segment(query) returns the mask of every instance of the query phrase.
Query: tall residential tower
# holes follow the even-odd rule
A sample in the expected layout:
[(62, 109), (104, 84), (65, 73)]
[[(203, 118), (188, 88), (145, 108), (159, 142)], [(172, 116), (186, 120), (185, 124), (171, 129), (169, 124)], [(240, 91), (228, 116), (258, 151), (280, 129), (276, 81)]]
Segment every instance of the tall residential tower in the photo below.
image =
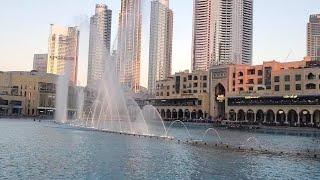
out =
[(312, 60), (320, 61), (320, 14), (313, 14), (315, 15), (310, 15), (309, 22), (307, 25), (307, 55), (311, 57), (311, 61)]
[(139, 92), (140, 88), (140, 74), (141, 52), (141, 18), (142, 20), (141, 11), (141, 0), (121, 0), (121, 10), (119, 16), (118, 39), (117, 58), (116, 56), (117, 62), (117, 72), (121, 84), (130, 89), (134, 92)]
[(47, 68), (47, 72), (49, 73), (61, 75), (62, 74), (69, 73), (70, 81), (72, 84), (76, 84), (77, 82), (78, 55), (79, 47), (79, 31), (77, 27), (64, 27), (55, 25), (51, 25), (51, 32), (49, 38), (48, 61)]
[(88, 66), (88, 70), (87, 85), (91, 84), (98, 80), (102, 79), (102, 77), (105, 71), (106, 62), (109, 58), (110, 61), (110, 52), (111, 32), (111, 28), (112, 12), (106, 5), (102, 4), (97, 4), (95, 10), (95, 15), (92, 16), (90, 20), (90, 30), (89, 49)]
[(151, 3), (150, 31), (149, 57), (149, 66), (148, 85), (148, 89), (150, 94), (154, 94), (156, 89), (155, 85), (157, 81), (166, 79), (171, 73), (172, 46), (173, 24), (173, 13), (171, 9), (169, 9), (169, 0), (153, 0)]
[(253, 15), (253, 0), (194, 0), (193, 37), (192, 66), (192, 70), (207, 70), (212, 65), (216, 65), (233, 63), (240, 64), (252, 64), (252, 35), (253, 25), (252, 21)]

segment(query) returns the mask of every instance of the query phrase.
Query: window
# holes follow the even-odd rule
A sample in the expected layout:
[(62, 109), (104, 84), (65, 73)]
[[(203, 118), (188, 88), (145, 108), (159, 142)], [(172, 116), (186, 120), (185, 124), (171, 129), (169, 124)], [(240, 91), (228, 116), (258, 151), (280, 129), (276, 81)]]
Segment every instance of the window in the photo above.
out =
[(239, 89), (240, 92), (244, 90), (242, 87), (240, 88)]
[(193, 93), (197, 93), (197, 90), (194, 90)]
[(162, 93), (161, 91), (160, 96), (163, 96), (163, 92)]
[(196, 76), (194, 76), (193, 80), (198, 80), (198, 77)]
[(311, 89), (316, 89), (316, 85), (312, 83), (310, 83), (306, 85), (306, 89), (310, 90)]
[(254, 84), (254, 79), (248, 79), (247, 84)]
[(279, 85), (275, 85), (274, 89), (275, 91), (279, 91), (280, 87), (279, 89)]
[(300, 91), (301, 89), (301, 84), (296, 84), (296, 90)]
[(186, 82), (187, 80), (186, 76), (185, 78), (184, 76), (183, 81)]
[(240, 71), (238, 74), (239, 77), (242, 77), (243, 76), (243, 72)]
[(302, 75), (299, 74), (295, 75), (295, 81), (301, 81), (301, 76)]
[(239, 82), (239, 84), (243, 84), (243, 79), (240, 79)]
[(170, 96), (170, 94), (171, 93), (167, 92), (167, 96)]
[(258, 84), (263, 84), (263, 79), (261, 78), (258, 79)]
[(207, 76), (203, 76), (203, 80), (207, 80)]
[(253, 91), (253, 87), (249, 87), (249, 91)]
[(258, 87), (258, 91), (261, 91), (265, 89), (262, 87)]
[(206, 88), (207, 87), (207, 83), (203, 83), (203, 88)]
[(258, 76), (262, 76), (263, 75), (263, 71), (262, 70), (258, 70)]
[(192, 80), (192, 75), (188, 75), (188, 80)]
[(233, 73), (233, 78), (235, 78), (235, 73)]
[(233, 86), (235, 86), (235, 80), (233, 80)]
[(200, 100), (198, 100), (198, 105), (202, 105), (202, 101)]
[(290, 91), (290, 86), (291, 85), (287, 84), (285, 86), (285, 91)]
[(290, 75), (285, 75), (284, 80), (285, 78), (285, 82), (289, 82), (290, 80)]
[(198, 83), (194, 83), (193, 86), (194, 87), (198, 87)]
[(274, 82), (279, 82), (280, 81), (280, 77), (279, 76), (275, 76), (274, 78)]
[(312, 80), (316, 78), (316, 77), (313, 73), (309, 73), (307, 77), (309, 79), (307, 80)]

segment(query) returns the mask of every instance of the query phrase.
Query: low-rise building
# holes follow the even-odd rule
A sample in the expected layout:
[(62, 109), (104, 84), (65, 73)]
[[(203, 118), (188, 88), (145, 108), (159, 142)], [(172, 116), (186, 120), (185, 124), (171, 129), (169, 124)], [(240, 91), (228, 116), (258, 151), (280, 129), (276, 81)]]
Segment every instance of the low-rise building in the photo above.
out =
[(168, 119), (166, 120), (175, 119), (185, 120), (192, 119), (200, 119), (209, 117), (209, 107), (208, 80), (208, 76), (206, 71), (195, 71), (193, 72), (185, 71), (176, 73), (172, 76), (164, 80), (158, 81), (156, 83), (155, 98), (150, 99), (150, 103), (155, 106), (158, 110), (163, 119)]
[(282, 63), (275, 61), (271, 61), (265, 62), (261, 65), (228, 65), (212, 67), (209, 72), (210, 100), (210, 113), (213, 117), (233, 121), (280, 125), (303, 126), (320, 126), (320, 61), (312, 61), (307, 57), (301, 61), (286, 62)]
[[(0, 72), (0, 116), (40, 116), (53, 117), (55, 111), (56, 89), (56, 84), (58, 77), (57, 75), (34, 71), (29, 72), (25, 71), (13, 71), (11, 72)], [(68, 95), (68, 103), (69, 111), (76, 112), (76, 107), (77, 93), (74, 89), (78, 87), (69, 87)]]

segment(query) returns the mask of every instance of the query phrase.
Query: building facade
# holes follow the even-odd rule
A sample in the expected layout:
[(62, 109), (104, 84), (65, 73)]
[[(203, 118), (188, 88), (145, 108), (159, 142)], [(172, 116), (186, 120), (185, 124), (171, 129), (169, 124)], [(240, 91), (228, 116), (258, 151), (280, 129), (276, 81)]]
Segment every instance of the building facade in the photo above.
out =
[(156, 94), (154, 99), (150, 99), (150, 103), (155, 106), (158, 110), (163, 119), (168, 120), (174, 120), (178, 119), (182, 120), (199, 119), (209, 118), (209, 100), (207, 72), (205, 71), (195, 71), (191, 73), (187, 71), (183, 71), (175, 74), (167, 79), (156, 82)]
[(33, 65), (33, 70), (37, 70), (36, 71), (45, 73), (47, 72), (47, 68), (48, 54), (34, 54)]
[[(55, 110), (56, 96), (56, 84), (58, 77), (57, 75), (38, 72), (36, 71), (27, 72), (23, 71), (13, 71), (11, 72), (0, 72), (0, 116), (27, 116), (31, 117), (40, 116), (44, 117), (53, 118)], [(69, 114), (73, 114), (76, 112), (77, 90), (76, 92), (77, 87), (69, 87), (68, 94), (68, 108)]]
[(90, 33), (89, 46), (88, 69), (87, 84), (91, 84), (98, 80), (102, 80), (105, 71), (107, 60), (111, 60), (110, 57), (111, 32), (112, 12), (106, 5), (102, 4), (97, 4), (95, 10), (95, 14), (90, 19)]
[(253, 0), (232, 0), (228, 1), (224, 0), (195, 0), (194, 3), (193, 34), (192, 67), (193, 70), (208, 70), (210, 66), (233, 63), (240, 64), (252, 64), (252, 42), (253, 20)]
[(163, 80), (171, 75), (172, 48), (173, 24), (173, 13), (171, 9), (169, 9), (169, 0), (153, 0), (151, 3), (150, 31), (149, 54), (149, 62), (148, 85), (148, 89), (150, 94), (155, 94), (156, 81)]
[(315, 15), (310, 15), (309, 21), (307, 25), (307, 55), (311, 57), (312, 59), (313, 60), (320, 61), (320, 14), (313, 14)]
[(48, 61), (47, 68), (47, 72), (50, 73), (60, 75), (64, 74), (69, 73), (68, 75), (70, 78), (70, 82), (75, 85), (77, 82), (78, 55), (79, 47), (79, 32), (77, 27), (63, 27), (55, 25), (51, 25), (51, 30), (49, 38)]
[(121, 84), (134, 92), (138, 92), (140, 87), (140, 74), (141, 52), (141, 22), (142, 18), (141, 13), (141, 0), (121, 0), (121, 8), (119, 16), (118, 38), (117, 59), (116, 65), (117, 73), (118, 77)]
[(254, 66), (246, 65), (227, 65), (212, 67), (209, 72), (210, 84), (210, 114), (215, 118), (226, 119), (231, 121), (273, 125), (308, 126), (320, 126), (320, 63), (317, 61), (310, 61), (310, 58), (306, 58), (302, 61), (295, 61), (286, 63), (282, 63), (274, 61), (265, 62), (261, 65)]

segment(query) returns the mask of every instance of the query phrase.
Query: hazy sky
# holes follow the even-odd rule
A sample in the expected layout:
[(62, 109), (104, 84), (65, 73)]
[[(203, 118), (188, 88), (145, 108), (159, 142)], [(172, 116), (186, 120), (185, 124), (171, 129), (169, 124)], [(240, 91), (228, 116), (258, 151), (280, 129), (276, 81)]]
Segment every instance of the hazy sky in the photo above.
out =
[[(48, 46), (49, 24), (67, 25), (72, 26), (76, 25), (80, 27), (80, 43), (79, 66), (78, 74), (79, 80), (82, 85), (86, 84), (89, 34), (89, 18), (94, 12), (95, 3), (106, 3), (113, 11), (113, 41), (114, 43), (120, 4), (120, 0), (31, 0), (2, 0), (0, 7), (0, 71), (19, 70), (32, 70), (33, 53), (47, 53)], [(258, 64), (265, 60), (270, 60), (274, 59), (285, 61), (296, 59), (302, 59), (306, 53), (306, 25), (309, 15), (313, 13), (320, 13), (320, 0), (254, 0), (254, 30), (253, 53), (253, 63)], [(191, 55), (192, 23), (192, 16), (193, 0), (170, 0), (170, 6), (174, 12), (173, 66), (173, 72), (190, 69)], [(143, 86), (147, 86), (147, 72), (148, 54), (146, 46), (148, 40), (149, 24), (148, 14), (150, 10), (150, 0), (141, 0), (144, 2), (143, 9), (143, 15), (146, 17), (143, 23), (144, 29), (143, 55), (142, 62), (142, 77), (141, 82)]]

